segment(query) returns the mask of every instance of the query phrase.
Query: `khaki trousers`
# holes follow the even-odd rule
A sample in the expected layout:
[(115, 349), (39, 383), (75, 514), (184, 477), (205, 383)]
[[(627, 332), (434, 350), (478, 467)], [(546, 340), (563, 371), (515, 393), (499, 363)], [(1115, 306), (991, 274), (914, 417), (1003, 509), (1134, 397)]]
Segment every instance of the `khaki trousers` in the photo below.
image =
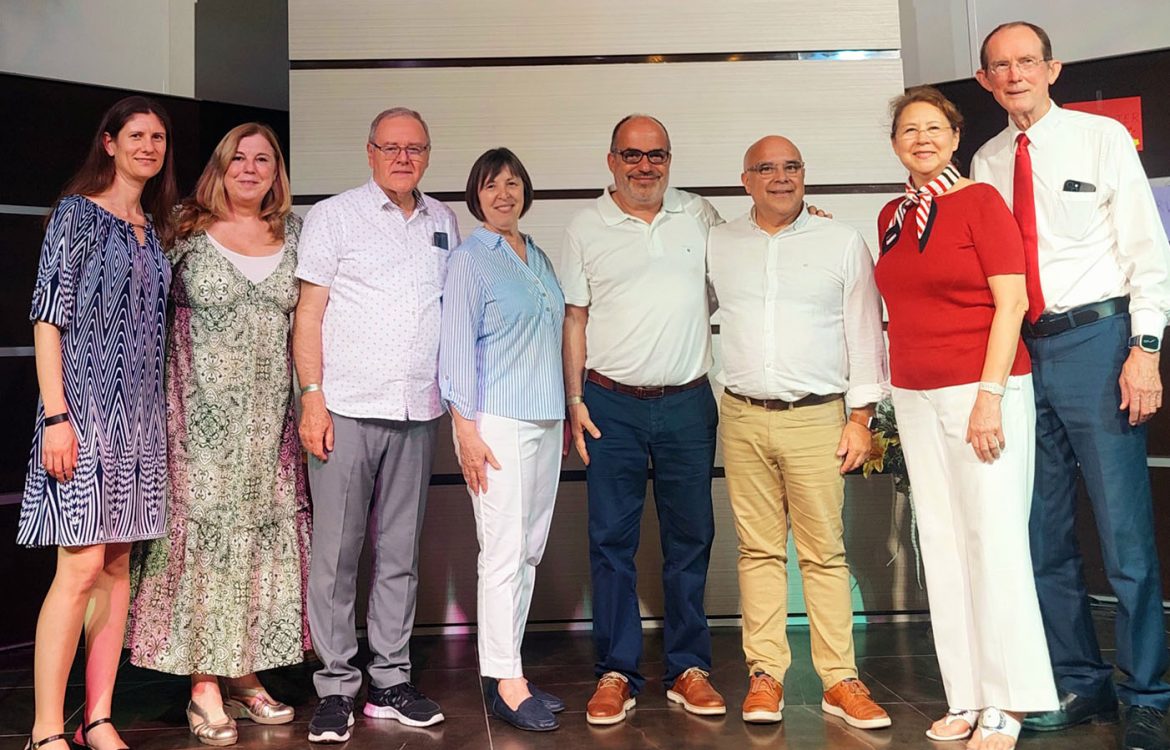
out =
[(722, 441), (727, 485), (738, 536), (738, 573), (743, 624), (743, 643), (749, 674), (762, 670), (781, 683), (792, 659), (786, 633), (787, 605), (787, 540), (789, 519), (796, 547), (810, 624), (812, 660), (826, 690), (841, 680), (857, 676), (854, 655), (850, 577), (845, 555), (843, 519), (844, 483), (836, 453), (845, 419), (842, 401), (773, 412), (724, 394), (721, 401), (720, 437)]

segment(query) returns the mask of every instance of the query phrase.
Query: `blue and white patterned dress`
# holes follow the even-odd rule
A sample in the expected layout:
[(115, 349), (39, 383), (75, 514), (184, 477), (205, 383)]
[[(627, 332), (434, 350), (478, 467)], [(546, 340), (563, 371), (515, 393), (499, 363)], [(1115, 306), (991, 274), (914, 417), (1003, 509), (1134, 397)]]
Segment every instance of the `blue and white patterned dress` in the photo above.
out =
[(133, 226), (80, 195), (63, 198), (52, 215), (42, 247), (30, 319), (51, 323), (60, 329), (65, 400), (78, 443), (78, 460), (73, 479), (59, 484), (42, 467), (43, 403), (39, 402), (17, 538), (25, 546), (75, 546), (159, 538), (165, 531), (167, 470), (163, 378), (167, 302), (171, 271), (152, 226), (147, 224), (145, 245), (139, 245)]

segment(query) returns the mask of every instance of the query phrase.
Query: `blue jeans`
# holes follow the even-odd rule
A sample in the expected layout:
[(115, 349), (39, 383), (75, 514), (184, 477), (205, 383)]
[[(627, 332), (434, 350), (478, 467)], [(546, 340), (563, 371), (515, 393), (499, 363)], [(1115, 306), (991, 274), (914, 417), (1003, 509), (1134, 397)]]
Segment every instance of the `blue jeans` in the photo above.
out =
[(1095, 515), (1106, 573), (1119, 603), (1115, 631), (1117, 665), (1124, 676), (1117, 689), (1122, 702), (1165, 710), (1170, 703), (1170, 686), (1161, 679), (1167, 668), (1168, 654), (1163, 622), (1160, 571), (1155, 544), (1145, 426), (1130, 427), (1127, 412), (1120, 411), (1119, 374), (1128, 354), (1129, 316), (1123, 313), (1049, 337), (1025, 340), (1032, 358), (1037, 417), (1036, 478), (1030, 522), (1030, 539), (1036, 585), (1058, 689), (1088, 697), (1112, 691), (1112, 666), (1103, 661), (1095, 634), (1084, 581), (1082, 557), (1075, 537), (1076, 483), (1078, 465)]
[(639, 692), (645, 680), (638, 670), (642, 647), (642, 629), (636, 587), (635, 560), (651, 459), (654, 466), (654, 497), (659, 520), (663, 559), (665, 674), (667, 688), (689, 667), (711, 668), (711, 644), (703, 601), (714, 527), (711, 488), (718, 411), (710, 388), (705, 386), (659, 398), (644, 400), (610, 391), (587, 381), (583, 398), (602, 437), (596, 440), (585, 434), (591, 462), (587, 468), (589, 534), (593, 600), (593, 636), (597, 654), (596, 675), (616, 670), (629, 679), (632, 694)]

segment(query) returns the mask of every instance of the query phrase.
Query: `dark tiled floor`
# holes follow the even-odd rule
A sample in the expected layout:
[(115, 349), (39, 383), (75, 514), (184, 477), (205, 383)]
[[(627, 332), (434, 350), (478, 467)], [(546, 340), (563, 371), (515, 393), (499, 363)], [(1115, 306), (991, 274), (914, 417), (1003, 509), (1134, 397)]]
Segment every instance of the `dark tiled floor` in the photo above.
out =
[[(647, 631), (643, 666), (648, 682), (627, 722), (609, 728), (590, 727), (584, 720), (584, 707), (594, 687), (592, 646), (588, 632), (534, 632), (525, 638), (525, 663), (528, 678), (566, 700), (560, 731), (546, 734), (523, 733), (486, 716), (476, 662), (474, 636), (419, 637), (411, 644), (415, 679), (420, 688), (441, 702), (448, 721), (429, 729), (411, 729), (393, 722), (359, 718), (347, 750), (400, 750), (432, 748), (455, 750), (582, 750), (762, 748), (812, 750), (860, 750), (880, 748), (962, 748), (961, 744), (942, 745), (927, 741), (922, 732), (946, 709), (928, 623), (859, 625), (855, 630), (858, 664), (863, 679), (894, 720), (890, 730), (858, 731), (820, 712), (821, 685), (810, 664), (807, 626), (790, 628), (794, 662), (785, 682), (785, 720), (779, 725), (745, 725), (737, 711), (747, 689), (738, 628), (713, 629), (714, 683), (724, 694), (730, 710), (725, 718), (695, 718), (665, 699), (660, 677), (662, 671), (661, 632)], [(187, 731), (183, 711), (187, 698), (188, 681), (126, 665), (120, 671), (113, 718), (134, 750), (166, 750), (201, 747)], [(307, 723), (315, 704), (309, 665), (268, 672), (262, 677), (272, 693), (298, 707), (295, 723), (269, 728), (240, 721), (240, 748), (279, 750), (289, 747), (307, 748)], [(32, 715), (31, 650), (0, 652), (0, 750), (20, 750)], [(1118, 747), (1118, 728), (1088, 726), (1053, 735), (1025, 735), (1020, 747), (1042, 750), (1112, 750)], [(67, 699), (75, 728), (83, 698), (81, 664), (74, 667)], [(1111, 617), (1106, 612), (1097, 617), (1102, 644), (1112, 646)]]

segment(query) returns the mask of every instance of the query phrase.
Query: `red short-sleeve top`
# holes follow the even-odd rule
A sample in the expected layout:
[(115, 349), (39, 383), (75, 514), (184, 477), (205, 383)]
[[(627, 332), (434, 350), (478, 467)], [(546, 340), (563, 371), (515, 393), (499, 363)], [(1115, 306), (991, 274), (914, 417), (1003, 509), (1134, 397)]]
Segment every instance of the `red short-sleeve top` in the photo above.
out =
[[(907, 213), (899, 240), (879, 258), (875, 271), (876, 282), (887, 307), (891, 384), (902, 389), (926, 390), (980, 381), (995, 307), (987, 276), (1025, 273), (1024, 250), (1018, 226), (999, 193), (988, 184), (976, 183), (935, 199), (936, 213), (925, 250), (919, 253), (913, 210)], [(1030, 372), (1030, 359), (1021, 339), (1010, 374), (1022, 375)], [(878, 235), (883, 235), (902, 198), (890, 201), (879, 214)]]

